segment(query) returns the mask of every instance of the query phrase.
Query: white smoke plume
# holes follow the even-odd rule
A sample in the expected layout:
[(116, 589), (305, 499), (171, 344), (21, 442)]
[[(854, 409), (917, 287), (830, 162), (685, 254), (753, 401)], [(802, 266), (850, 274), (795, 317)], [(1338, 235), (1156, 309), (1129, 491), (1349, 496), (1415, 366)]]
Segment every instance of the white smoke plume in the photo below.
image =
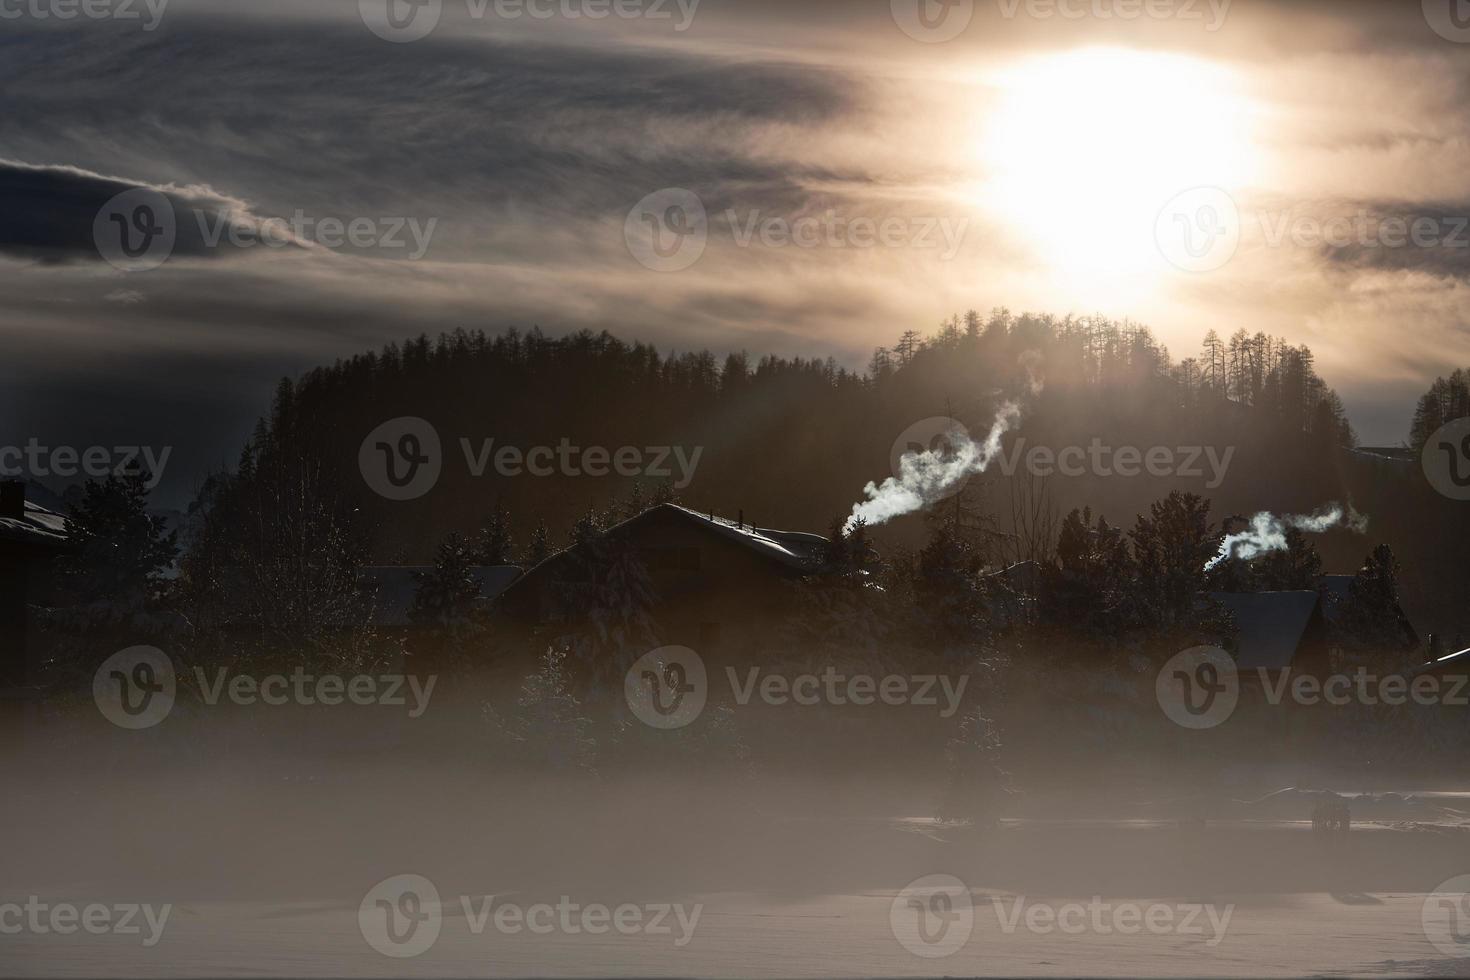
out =
[(916, 511), (945, 496), (948, 490), (967, 477), (984, 471), (999, 452), (1002, 436), (1018, 423), (1022, 410), (1017, 402), (1008, 401), (1001, 405), (986, 439), (980, 443), (952, 431), (950, 453), (940, 453), (933, 450), (905, 454), (900, 461), (900, 475), (884, 480), (882, 485), (870, 481), (864, 489), (867, 500), (854, 506), (844, 530), (850, 531), (859, 519), (870, 526), (882, 524), (896, 517)]
[(1233, 556), (1248, 561), (1266, 552), (1287, 549), (1286, 530), (1292, 528), (1309, 533), (1322, 533), (1339, 525), (1358, 534), (1366, 533), (1368, 519), (1348, 506), (1330, 503), (1311, 515), (1286, 515), (1279, 518), (1265, 511), (1252, 516), (1248, 529), (1225, 536), (1217, 555), (1206, 564), (1204, 570), (1209, 571), (1221, 562)]
[(1028, 390), (1033, 397), (1040, 395), (1044, 385), (1044, 381), (1042, 369), (1045, 359), (1039, 350), (1032, 349), (1023, 352), (1017, 357), (1017, 362), (1026, 372)]

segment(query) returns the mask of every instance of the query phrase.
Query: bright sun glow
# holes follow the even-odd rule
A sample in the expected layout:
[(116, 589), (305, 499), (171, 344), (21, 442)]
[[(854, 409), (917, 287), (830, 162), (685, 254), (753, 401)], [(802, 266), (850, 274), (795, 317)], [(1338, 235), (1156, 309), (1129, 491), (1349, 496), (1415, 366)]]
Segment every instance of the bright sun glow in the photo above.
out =
[(1173, 195), (1198, 186), (1218, 186), (1232, 192), (1253, 180), (1258, 166), (1248, 121), (1249, 108), (1231, 71), (1196, 58), (1114, 49), (1090, 49), (1023, 61), (986, 78), (1000, 94), (993, 111), (982, 120), (978, 147), (983, 173), (981, 203), (1040, 252), (1052, 273), (1107, 300), (1120, 299), (1157, 279), (1164, 262), (1154, 246), (1153, 227), (1160, 210)]

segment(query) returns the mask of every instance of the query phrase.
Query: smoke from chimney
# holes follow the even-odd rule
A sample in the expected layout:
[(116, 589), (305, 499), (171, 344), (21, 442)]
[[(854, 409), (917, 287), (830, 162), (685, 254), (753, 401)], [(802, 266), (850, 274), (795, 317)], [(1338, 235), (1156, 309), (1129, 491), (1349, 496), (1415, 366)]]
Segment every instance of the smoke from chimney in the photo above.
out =
[(850, 531), (859, 519), (871, 526), (884, 523), (896, 517), (916, 511), (945, 496), (948, 490), (967, 477), (984, 471), (999, 452), (1001, 437), (1020, 420), (1021, 408), (1015, 401), (1007, 401), (1001, 406), (984, 443), (978, 443), (957, 431), (951, 433), (951, 452), (942, 454), (933, 450), (905, 454), (900, 461), (900, 476), (887, 478), (881, 485), (869, 481), (864, 490), (867, 500), (855, 505), (843, 530)]
[(1321, 533), (1339, 526), (1359, 534), (1366, 533), (1368, 521), (1366, 517), (1355, 512), (1350, 505), (1346, 507), (1335, 503), (1325, 505), (1312, 515), (1286, 515), (1279, 518), (1267, 512), (1259, 512), (1251, 518), (1246, 529), (1236, 533), (1226, 535), (1216, 556), (1204, 566), (1206, 572), (1231, 556), (1248, 561), (1263, 553), (1287, 548), (1285, 534), (1288, 527), (1309, 533)]

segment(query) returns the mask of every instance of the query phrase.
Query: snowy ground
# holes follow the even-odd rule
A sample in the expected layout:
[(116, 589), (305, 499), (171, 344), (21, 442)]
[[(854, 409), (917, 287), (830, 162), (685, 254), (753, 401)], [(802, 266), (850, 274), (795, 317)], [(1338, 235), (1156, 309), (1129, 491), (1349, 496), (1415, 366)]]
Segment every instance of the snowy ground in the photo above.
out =
[[(6, 763), (3, 815), (10, 845), (0, 852), (0, 976), (885, 976), (889, 975), (1120, 976), (1470, 976), (1470, 904), (1441, 903), (1429, 895), (1445, 880), (1470, 872), (1470, 793), (1390, 793), (1354, 801), (1354, 829), (1338, 839), (1311, 832), (1311, 792), (1285, 791), (1236, 800), (1027, 800), (1018, 817), (986, 831), (936, 824), (901, 779), (879, 786), (870, 775), (821, 782), (801, 778), (752, 785), (713, 779), (564, 781), (390, 762), (317, 764), (230, 760), (203, 767), (131, 768), (113, 759), (68, 765)], [(33, 897), (48, 903), (171, 906), (159, 941), (145, 947), (142, 935), (19, 929), (4, 907)], [(438, 937), (412, 958), (391, 958), (374, 948), (362, 925), (375, 887), (402, 874), (430, 880), (440, 898), (409, 909), (434, 921)], [(485, 909), (579, 906), (699, 909), (687, 931), (670, 912), (663, 931), (590, 932), (557, 920), (545, 931), (498, 929)], [(1466, 941), (1441, 950), (1425, 929), (1426, 900), (1449, 928), (1459, 928)], [(941, 907), (919, 881), (948, 875), (964, 889)], [(1213, 817), (1205, 826), (1179, 819), (1203, 809)], [(923, 937), (915, 941), (917, 916), (930, 913)]]
[(164, 941), (150, 951), (112, 937), (62, 940), (58, 937), (6, 937), (0, 944), (5, 975), (100, 977), (105, 976), (766, 976), (994, 975), (999, 976), (1292, 976), (1313, 975), (1466, 976), (1470, 959), (1450, 960), (1428, 945), (1420, 926), (1421, 894), (1229, 896), (1237, 906), (1224, 942), (1212, 949), (1200, 938), (1084, 934), (1062, 937), (1003, 932), (992, 909), (980, 906), (968, 944), (945, 959), (922, 959), (907, 952), (894, 938), (888, 923), (893, 891), (786, 898), (777, 895), (717, 894), (690, 896), (705, 905), (694, 941), (681, 950), (656, 937), (473, 934), (448, 922), (433, 948), (415, 959), (388, 959), (368, 948), (358, 930), (356, 903), (198, 902), (179, 905)]

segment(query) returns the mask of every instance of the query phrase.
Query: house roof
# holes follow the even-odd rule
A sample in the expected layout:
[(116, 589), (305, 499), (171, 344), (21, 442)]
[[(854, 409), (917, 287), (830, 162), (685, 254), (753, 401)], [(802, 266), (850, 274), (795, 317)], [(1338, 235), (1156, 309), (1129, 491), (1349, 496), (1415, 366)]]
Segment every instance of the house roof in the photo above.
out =
[(0, 539), (44, 548), (61, 549), (68, 545), (68, 522), (64, 516), (27, 500), (24, 505), (23, 518), (0, 518)]
[(1419, 454), (1408, 448), (1401, 447), (1357, 447), (1346, 451), (1356, 457), (1368, 459), (1379, 462), (1404, 463), (1412, 463), (1417, 462)]
[[(433, 565), (399, 565), (395, 566), (366, 566), (359, 569), (359, 578), (365, 588), (374, 590), (376, 595), (373, 619), (374, 624), (380, 626), (402, 626), (410, 624), (409, 615), (418, 586), (417, 574), (432, 571)], [(480, 601), (487, 602), (498, 596), (520, 576), (522, 570), (516, 566), (475, 566), (470, 569), (481, 585)]]
[(1223, 604), (1232, 614), (1238, 629), (1237, 667), (1246, 670), (1261, 668), (1274, 669), (1290, 667), (1320, 601), (1316, 591), (1288, 591), (1284, 592), (1241, 593), (1211, 592), (1211, 598)]
[(720, 517), (703, 514), (675, 504), (662, 504), (616, 526), (622, 527), (662, 508), (679, 515), (708, 531), (719, 535), (748, 549), (794, 569), (806, 569), (820, 554), (827, 542), (821, 535), (808, 533), (759, 528)]
[(1452, 668), (1457, 669), (1465, 669), (1470, 668), (1470, 647), (1440, 657), (1433, 661), (1427, 663), (1419, 669), (1419, 673), (1424, 673)]

